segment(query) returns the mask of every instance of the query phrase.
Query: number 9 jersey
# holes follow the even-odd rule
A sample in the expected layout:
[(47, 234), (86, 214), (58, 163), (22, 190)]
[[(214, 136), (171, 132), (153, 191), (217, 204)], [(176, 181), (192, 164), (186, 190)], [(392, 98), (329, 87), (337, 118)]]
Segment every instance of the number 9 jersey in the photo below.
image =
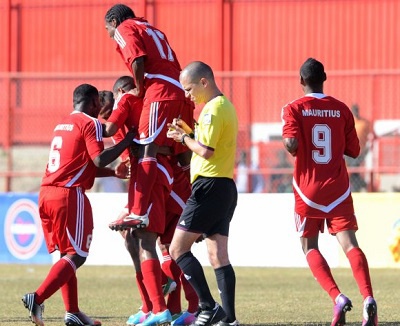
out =
[(354, 214), (353, 202), (351, 195), (349, 178), (344, 158), (344, 154), (354, 158), (359, 155), (360, 150), (359, 141), (355, 128), (354, 118), (350, 110), (345, 104), (334, 98), (320, 93), (312, 93), (300, 98), (284, 106), (282, 110), (283, 130), (282, 134), (283, 138), (296, 138), (298, 142), (293, 177), (293, 186), (295, 197), (295, 212), (301, 216), (326, 218)]

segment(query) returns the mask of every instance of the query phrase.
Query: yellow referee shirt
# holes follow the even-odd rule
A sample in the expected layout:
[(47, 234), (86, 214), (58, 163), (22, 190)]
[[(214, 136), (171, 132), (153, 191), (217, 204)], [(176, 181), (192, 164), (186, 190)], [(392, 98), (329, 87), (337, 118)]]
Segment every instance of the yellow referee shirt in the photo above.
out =
[(205, 159), (194, 153), (191, 160), (191, 182), (193, 183), (198, 176), (211, 177), (224, 177), (233, 179), (235, 162), (237, 134), (238, 132), (238, 121), (236, 111), (233, 105), (225, 96), (221, 95), (214, 98), (207, 103), (203, 108), (200, 114), (195, 130), (195, 138), (200, 145), (214, 150), (214, 154), (209, 159)]

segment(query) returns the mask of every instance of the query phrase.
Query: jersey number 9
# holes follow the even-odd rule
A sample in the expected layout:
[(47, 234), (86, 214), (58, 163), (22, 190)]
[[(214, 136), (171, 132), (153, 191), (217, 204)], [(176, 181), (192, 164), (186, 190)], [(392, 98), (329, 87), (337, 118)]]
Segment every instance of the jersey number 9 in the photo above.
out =
[(326, 164), (330, 161), (332, 157), (331, 144), (331, 130), (328, 125), (324, 124), (316, 124), (312, 129), (312, 141), (314, 145), (317, 149), (312, 151), (312, 159), (318, 164)]

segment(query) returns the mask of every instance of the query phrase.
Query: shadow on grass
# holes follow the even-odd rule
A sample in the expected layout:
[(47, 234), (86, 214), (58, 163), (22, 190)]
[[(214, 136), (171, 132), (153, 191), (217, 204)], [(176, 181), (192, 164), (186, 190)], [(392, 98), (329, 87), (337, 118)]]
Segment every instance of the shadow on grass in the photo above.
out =
[[(272, 323), (252, 324), (240, 324), (240, 326), (331, 326), (331, 323), (311, 322), (306, 322), (302, 323)], [(399, 322), (383, 322), (379, 321), (379, 326), (400, 326)], [(360, 323), (346, 323), (346, 326), (360, 326)]]
[[(239, 324), (242, 326), (330, 326), (330, 323), (312, 322), (307, 322), (303, 323), (273, 323), (251, 324)], [(0, 324), (7, 323), (15, 324), (17, 325), (21, 325), (25, 324), (29, 322), (29, 318), (25, 317), (21, 317), (17, 318), (0, 318)], [(113, 325), (116, 320), (121, 320), (121, 317), (100, 316), (96, 316), (95, 318), (101, 320), (103, 325), (106, 326), (112, 323)], [(379, 326), (399, 326), (399, 322), (379, 322)], [(61, 318), (51, 317), (50, 318), (46, 318), (46, 322), (51, 323), (59, 323)], [(347, 323), (346, 326), (360, 326), (360, 323)]]

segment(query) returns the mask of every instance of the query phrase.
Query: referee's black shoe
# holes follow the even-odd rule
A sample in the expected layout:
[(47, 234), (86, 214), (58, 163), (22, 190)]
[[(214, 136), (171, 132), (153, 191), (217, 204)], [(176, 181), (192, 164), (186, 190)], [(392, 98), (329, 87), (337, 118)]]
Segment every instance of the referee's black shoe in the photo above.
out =
[(192, 326), (208, 326), (213, 325), (217, 323), (226, 317), (226, 315), (222, 307), (217, 303), (216, 303), (214, 308), (212, 309), (201, 309), (200, 312), (197, 317), (195, 322), (190, 325)]

